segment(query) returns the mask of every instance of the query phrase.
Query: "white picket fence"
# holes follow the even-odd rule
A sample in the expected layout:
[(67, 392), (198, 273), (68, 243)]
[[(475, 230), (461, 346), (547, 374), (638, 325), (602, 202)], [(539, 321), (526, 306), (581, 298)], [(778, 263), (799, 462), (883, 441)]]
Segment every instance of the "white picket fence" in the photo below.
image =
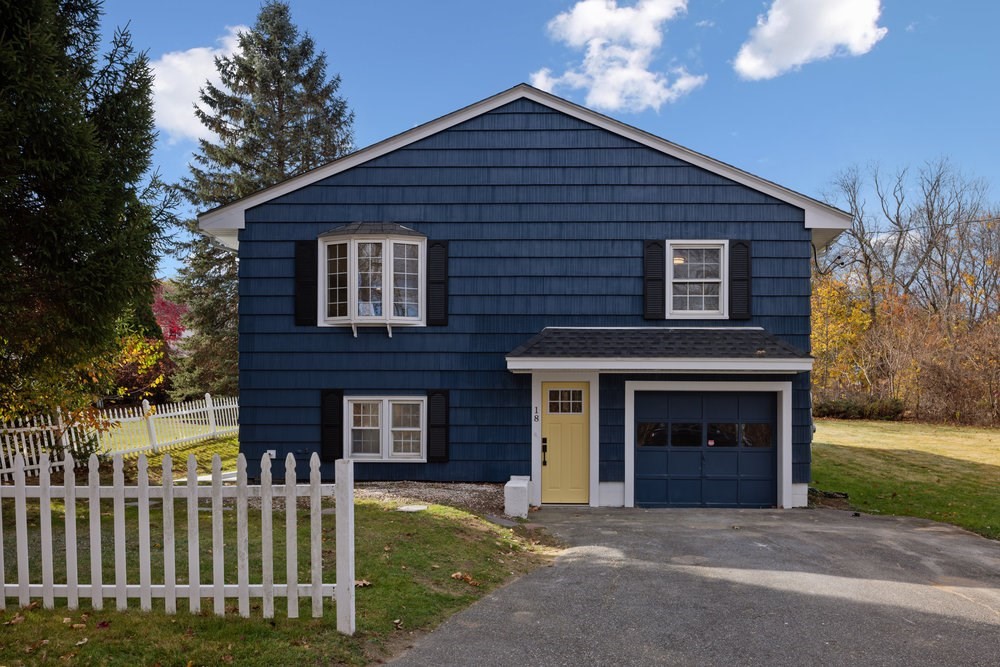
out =
[(59, 410), (55, 416), (37, 416), (0, 424), (0, 480), (11, 473), (15, 456), (20, 453), (24, 458), (26, 474), (37, 476), (42, 453), (49, 453), (51, 466), (60, 467), (63, 463), (53, 453), (65, 451), (79, 454), (81, 444), (94, 436), (98, 438), (100, 454), (134, 455), (143, 452), (153, 452), (173, 446), (238, 433), (239, 403), (236, 397), (214, 397), (206, 393), (204, 399), (152, 406), (145, 399), (141, 406), (109, 408), (101, 411), (99, 420), (106, 427), (94, 433), (75, 426), (67, 427)]
[[(42, 454), (38, 485), (27, 485), (24, 457), (16, 456), (12, 484), (0, 486), (0, 509), (4, 499), (13, 499), (17, 576), (9, 583), (6, 578), (2, 513), (0, 517), (0, 609), (5, 609), (7, 597), (16, 598), (21, 607), (40, 597), (45, 608), (53, 609), (56, 598), (65, 599), (68, 609), (77, 609), (81, 598), (89, 598), (93, 609), (103, 609), (104, 600), (114, 598), (117, 610), (127, 610), (129, 599), (138, 599), (141, 611), (151, 611), (153, 598), (162, 599), (167, 614), (176, 613), (178, 599), (187, 599), (190, 612), (200, 612), (203, 597), (211, 599), (215, 615), (225, 615), (225, 599), (237, 599), (239, 616), (250, 616), (250, 598), (262, 599), (262, 617), (273, 618), (275, 598), (286, 598), (288, 618), (299, 617), (299, 597), (311, 599), (312, 617), (322, 617), (324, 598), (335, 596), (338, 631), (349, 635), (355, 632), (353, 463), (344, 459), (335, 462), (335, 485), (321, 483), (319, 458), (312, 454), (308, 484), (272, 484), (271, 458), (263, 456), (259, 485), (248, 485), (245, 457), (238, 455), (236, 485), (223, 485), (220, 458), (214, 455), (211, 484), (199, 486), (194, 455), (188, 456), (186, 478), (174, 479), (170, 455), (163, 456), (161, 485), (150, 485), (146, 456), (138, 456), (136, 485), (125, 486), (123, 457), (114, 456), (112, 486), (101, 486), (96, 455), (90, 455), (88, 484), (53, 486), (46, 454)], [(324, 582), (322, 531), (322, 498), (336, 497), (336, 583)], [(284, 498), (286, 555), (284, 583), (275, 582), (272, 527), (274, 498)], [(297, 498), (309, 497), (310, 582), (299, 582)], [(250, 583), (248, 517), (250, 498), (260, 499), (261, 568), (259, 582)], [(199, 534), (199, 500), (210, 499), (212, 535), (209, 556), (212, 564), (211, 581), (202, 582)], [(101, 500), (110, 499), (113, 505), (113, 548), (114, 582), (104, 583)], [(185, 581), (176, 573), (175, 502), (186, 499), (187, 539), (187, 576)], [(53, 500), (64, 501), (65, 573), (54, 571)], [(236, 538), (226, 541), (223, 516), (226, 503), (235, 504)], [(157, 501), (162, 505), (163, 533), (155, 538), (151, 535), (150, 508)], [(85, 506), (90, 526), (82, 548), (77, 532), (77, 505)], [(38, 540), (28, 532), (29, 501), (38, 500)], [(138, 505), (138, 529), (126, 530), (126, 499)], [(225, 549), (236, 549), (236, 573), (225, 572)], [(296, 480), (296, 461), (290, 453), (285, 460), (285, 480)], [(79, 570), (80, 554), (89, 551), (89, 576)], [(138, 558), (138, 581), (129, 581), (128, 564)], [(152, 572), (154, 548), (162, 555), (162, 572)], [(32, 561), (40, 564), (41, 581), (32, 581)], [(75, 469), (72, 455), (65, 462), (67, 472)], [(39, 553), (30, 553), (36, 543)]]

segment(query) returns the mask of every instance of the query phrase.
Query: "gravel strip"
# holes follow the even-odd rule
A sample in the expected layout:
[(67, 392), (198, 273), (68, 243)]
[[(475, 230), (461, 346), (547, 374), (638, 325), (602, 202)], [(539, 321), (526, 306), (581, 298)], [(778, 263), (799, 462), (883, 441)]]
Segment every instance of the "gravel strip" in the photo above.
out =
[(404, 481), (400, 482), (355, 482), (355, 497), (381, 500), (414, 501), (452, 506), (481, 515), (490, 514), (498, 516), (504, 516), (504, 485), (500, 483), (438, 483)]

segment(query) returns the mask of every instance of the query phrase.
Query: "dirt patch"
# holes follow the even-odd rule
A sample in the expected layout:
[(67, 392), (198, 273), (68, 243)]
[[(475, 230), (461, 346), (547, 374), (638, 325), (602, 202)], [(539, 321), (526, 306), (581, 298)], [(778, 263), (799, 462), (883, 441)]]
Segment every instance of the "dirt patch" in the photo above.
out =
[(819, 507), (842, 510), (851, 510), (848, 493), (823, 491), (810, 487), (808, 493), (808, 497), (809, 507)]
[(418, 502), (446, 505), (469, 511), (478, 515), (489, 515), (504, 516), (504, 488), (502, 483), (438, 483), (404, 481), (400, 482), (355, 482), (355, 497), (385, 501)]

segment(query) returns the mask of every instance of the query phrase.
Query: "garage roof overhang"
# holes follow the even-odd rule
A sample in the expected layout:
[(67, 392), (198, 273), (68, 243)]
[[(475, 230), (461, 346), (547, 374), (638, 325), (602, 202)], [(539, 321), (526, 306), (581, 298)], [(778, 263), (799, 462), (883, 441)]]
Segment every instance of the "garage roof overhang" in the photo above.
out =
[(622, 328), (565, 328), (549, 327), (506, 356), (508, 371), (522, 373), (551, 370), (626, 373), (743, 373), (780, 374), (804, 372), (812, 369), (812, 358), (759, 328), (753, 327), (678, 328), (656, 327)]
[(852, 219), (849, 213), (745, 171), (525, 84), (519, 84), (513, 88), (353, 153), (337, 160), (233, 202), (198, 215), (199, 227), (229, 247), (238, 248), (238, 231), (244, 228), (246, 212), (250, 209), (425, 138), (521, 98), (528, 99), (686, 162), (802, 209), (805, 229), (810, 230), (813, 245), (818, 249), (824, 248), (851, 225)]

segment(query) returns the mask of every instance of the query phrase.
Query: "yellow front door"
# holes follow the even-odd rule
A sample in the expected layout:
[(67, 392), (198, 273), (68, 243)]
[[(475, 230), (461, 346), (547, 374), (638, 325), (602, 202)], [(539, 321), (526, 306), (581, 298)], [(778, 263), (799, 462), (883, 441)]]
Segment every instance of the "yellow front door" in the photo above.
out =
[(569, 383), (542, 383), (543, 416), (542, 421), (542, 503), (589, 503), (589, 383), (585, 382)]

